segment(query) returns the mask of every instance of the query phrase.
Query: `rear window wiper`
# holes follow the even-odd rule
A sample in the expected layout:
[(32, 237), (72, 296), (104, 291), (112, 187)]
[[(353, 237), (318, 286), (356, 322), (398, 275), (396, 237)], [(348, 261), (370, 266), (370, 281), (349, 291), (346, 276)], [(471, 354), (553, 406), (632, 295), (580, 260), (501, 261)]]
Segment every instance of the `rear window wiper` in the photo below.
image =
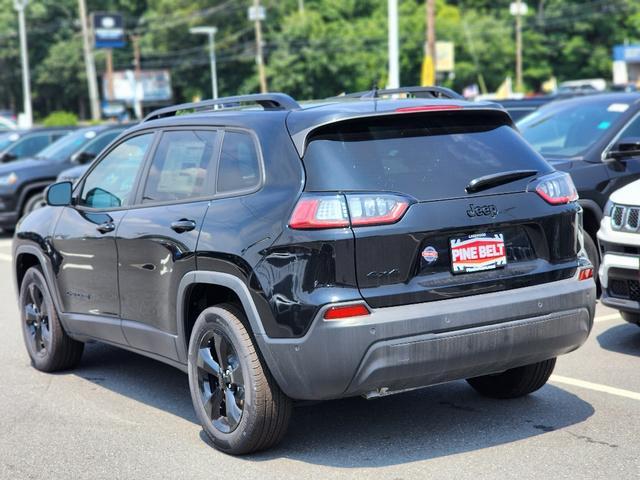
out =
[(536, 175), (539, 172), (535, 170), (512, 170), (488, 175), (475, 178), (469, 182), (465, 189), (468, 193), (473, 193), (524, 178)]

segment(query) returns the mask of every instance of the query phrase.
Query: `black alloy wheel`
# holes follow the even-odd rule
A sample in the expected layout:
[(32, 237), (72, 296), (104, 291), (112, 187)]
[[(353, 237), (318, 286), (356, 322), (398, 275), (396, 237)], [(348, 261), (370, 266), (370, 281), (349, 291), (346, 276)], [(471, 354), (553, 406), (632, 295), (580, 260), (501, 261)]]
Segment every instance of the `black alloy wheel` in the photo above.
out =
[(27, 290), (26, 303), (23, 307), (23, 315), (27, 335), (25, 337), (30, 351), (43, 358), (51, 349), (51, 329), (49, 319), (49, 313), (50, 307), (44, 294), (41, 290), (39, 285), (34, 282), (28, 285)]
[(231, 342), (222, 331), (212, 330), (204, 334), (200, 340), (197, 361), (197, 373), (199, 389), (204, 409), (207, 415), (216, 429), (223, 433), (229, 433), (235, 430), (240, 422), (243, 414), (244, 404), (245, 384), (239, 360)]

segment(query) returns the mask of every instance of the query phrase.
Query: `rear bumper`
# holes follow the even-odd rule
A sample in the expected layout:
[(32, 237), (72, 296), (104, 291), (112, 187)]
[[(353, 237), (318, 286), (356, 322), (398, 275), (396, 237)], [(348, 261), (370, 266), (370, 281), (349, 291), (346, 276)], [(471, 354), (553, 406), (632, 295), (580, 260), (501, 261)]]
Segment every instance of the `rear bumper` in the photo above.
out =
[(307, 334), (299, 339), (271, 339), (261, 335), (257, 340), (272, 373), (285, 393), (295, 399), (320, 400), (384, 391), (400, 390), (493, 373), (555, 357), (578, 348), (587, 338), (592, 326), (595, 307), (595, 283), (570, 279), (543, 285), (429, 303), (374, 309), (369, 316), (340, 321), (323, 321), (321, 311)]

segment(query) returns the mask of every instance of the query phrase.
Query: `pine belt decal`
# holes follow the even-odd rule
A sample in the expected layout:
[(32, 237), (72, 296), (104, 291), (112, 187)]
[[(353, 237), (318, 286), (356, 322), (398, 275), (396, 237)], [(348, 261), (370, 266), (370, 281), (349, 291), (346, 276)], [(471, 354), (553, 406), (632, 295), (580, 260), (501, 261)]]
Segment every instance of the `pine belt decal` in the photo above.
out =
[(506, 266), (507, 262), (504, 242), (504, 238), (502, 234), (479, 234), (461, 238), (451, 239), (450, 246), (451, 250), (452, 268), (453, 273), (458, 273), (479, 271), (493, 269)]

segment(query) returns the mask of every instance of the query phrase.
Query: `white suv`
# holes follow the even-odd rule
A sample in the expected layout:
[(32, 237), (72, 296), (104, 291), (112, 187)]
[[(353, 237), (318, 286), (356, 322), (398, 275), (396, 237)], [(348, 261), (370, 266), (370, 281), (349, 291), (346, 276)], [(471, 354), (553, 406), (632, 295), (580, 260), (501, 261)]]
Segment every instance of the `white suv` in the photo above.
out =
[(598, 236), (602, 259), (599, 274), (603, 291), (601, 300), (605, 305), (618, 309), (625, 320), (640, 325), (640, 179), (612, 193), (604, 214)]

